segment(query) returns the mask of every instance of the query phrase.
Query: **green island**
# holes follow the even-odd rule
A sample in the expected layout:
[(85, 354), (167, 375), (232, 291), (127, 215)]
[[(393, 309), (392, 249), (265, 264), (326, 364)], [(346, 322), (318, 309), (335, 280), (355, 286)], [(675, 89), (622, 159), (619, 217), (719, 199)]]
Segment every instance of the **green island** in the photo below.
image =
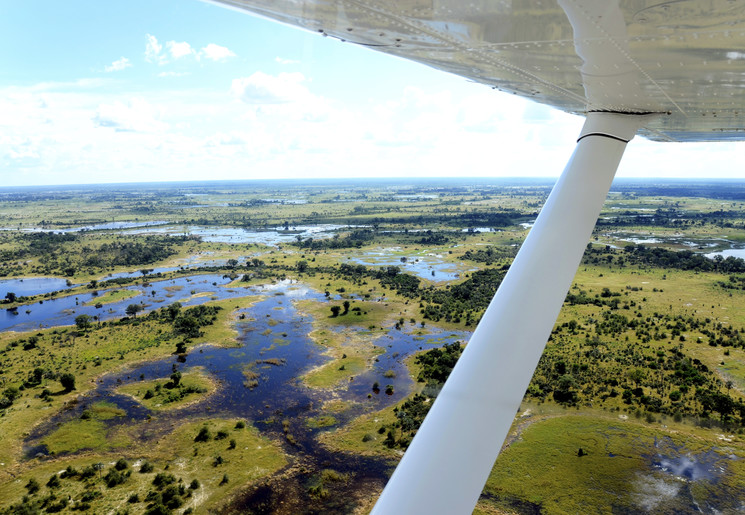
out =
[(166, 378), (143, 381), (120, 387), (115, 391), (130, 396), (151, 410), (166, 410), (177, 409), (213, 393), (217, 387), (208, 375), (201, 368), (193, 368), (183, 374), (177, 370)]
[[(35, 513), (366, 513), (407, 448), (505, 274), (552, 184), (441, 180), (393, 184), (270, 182), (265, 183), (183, 184), (179, 188), (67, 190), (0, 192), (0, 236), (0, 435), (0, 514)], [(621, 181), (613, 187), (503, 449), (486, 484), (475, 513), (686, 512), (695, 504), (725, 513), (737, 511), (745, 494), (745, 231), (745, 184)], [(94, 227), (115, 221), (142, 225), (118, 229)], [(85, 200), (86, 212), (70, 208)]]

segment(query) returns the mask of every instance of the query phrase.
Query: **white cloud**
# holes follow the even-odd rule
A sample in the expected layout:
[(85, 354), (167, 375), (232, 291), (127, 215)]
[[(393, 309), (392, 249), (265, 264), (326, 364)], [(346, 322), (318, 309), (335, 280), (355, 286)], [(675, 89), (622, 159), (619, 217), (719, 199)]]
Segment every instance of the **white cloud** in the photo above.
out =
[(276, 62), (283, 65), (295, 65), (300, 63), (301, 62), (297, 60), (285, 59), (278, 56), (276, 57), (275, 58), (275, 62)]
[(221, 46), (213, 43), (210, 43), (201, 49), (200, 55), (201, 55), (210, 60), (219, 62), (224, 61), (231, 57), (235, 57), (237, 55), (226, 47)]
[(191, 57), (198, 61), (202, 58), (217, 62), (223, 62), (237, 55), (226, 47), (211, 42), (198, 51), (188, 42), (167, 41), (164, 45), (158, 42), (155, 36), (148, 33), (145, 54), (146, 61), (156, 64), (163, 65), (178, 60)]
[(113, 128), (115, 131), (138, 132), (156, 132), (161, 131), (167, 128), (167, 124), (157, 119), (155, 109), (143, 99), (132, 99), (126, 104), (119, 101), (116, 101), (111, 104), (100, 104), (93, 119), (96, 126), (101, 127)]
[(205, 146), (216, 147), (225, 145), (229, 146), (236, 145), (244, 145), (250, 141), (250, 138), (247, 134), (239, 132), (232, 132), (228, 134), (222, 133), (218, 133), (207, 138), (205, 142)]
[(156, 37), (150, 34), (147, 34), (146, 37), (147, 40), (145, 54), (145, 58), (147, 62), (159, 64), (164, 64), (166, 57), (162, 52), (163, 51), (163, 47), (158, 41)]
[[(362, 93), (347, 101), (322, 97), (308, 90), (308, 80), (301, 74), (271, 75), (260, 72), (234, 81), (232, 91), (183, 87), (122, 94), (111, 79), (97, 82), (86, 80), (0, 88), (0, 183), (11, 184), (168, 180), (252, 178), (268, 177), (339, 176), (353, 164), (356, 176), (558, 176), (571, 153), (583, 119), (551, 110), (534, 112), (524, 100), (471, 85), (454, 84), (402, 88), (383, 99)], [(743, 162), (741, 149), (733, 145), (670, 145), (649, 143), (639, 138), (629, 145), (618, 175), (629, 176), (700, 176), (705, 173), (718, 176), (737, 176), (741, 168), (731, 164)], [(156, 70), (167, 76), (173, 73), (168, 67)], [(171, 59), (165, 43), (159, 52)]]
[(196, 56), (196, 53), (189, 43), (185, 42), (168, 41), (166, 44), (168, 51), (173, 59), (178, 59), (192, 55)]
[(248, 104), (279, 104), (297, 102), (307, 99), (312, 96), (307, 88), (301, 84), (305, 79), (302, 73), (280, 73), (277, 77), (259, 71), (246, 78), (240, 78), (232, 80), (231, 92), (238, 98)]
[(28, 91), (38, 92), (41, 91), (77, 91), (81, 89), (94, 89), (106, 86), (111, 83), (111, 79), (97, 78), (83, 78), (81, 79), (66, 81), (42, 82), (33, 85), (28, 88)]
[(132, 65), (129, 59), (125, 57), (121, 57), (121, 58), (111, 63), (111, 65), (106, 66), (105, 69), (106, 72), (114, 72), (123, 70), (132, 66)]

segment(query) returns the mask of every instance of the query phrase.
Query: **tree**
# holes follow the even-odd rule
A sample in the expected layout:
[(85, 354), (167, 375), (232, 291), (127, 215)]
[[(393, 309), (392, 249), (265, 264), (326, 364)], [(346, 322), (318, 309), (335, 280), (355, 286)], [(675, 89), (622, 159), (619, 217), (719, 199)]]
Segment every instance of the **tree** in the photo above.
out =
[(85, 330), (91, 327), (91, 316), (84, 314), (80, 314), (75, 319), (75, 323), (78, 329)]
[(64, 373), (58, 378), (61, 384), (65, 391), (71, 391), (75, 389), (75, 376), (71, 373)]
[(135, 318), (137, 313), (142, 310), (142, 307), (138, 304), (131, 304), (126, 307), (125, 313), (129, 316), (134, 316)]
[(308, 270), (308, 262), (305, 260), (299, 260), (296, 265), (298, 272), (302, 273)]
[(332, 315), (332, 317), (337, 317), (339, 314), (341, 310), (341, 307), (339, 306), (331, 306), (330, 311), (331, 309)]
[(5, 298), (7, 303), (14, 303), (17, 297), (15, 293), (11, 292), (7, 292)]
[(182, 376), (181, 372), (177, 371), (173, 373), (172, 373), (170, 377), (171, 380), (174, 388), (179, 386)]
[(198, 434), (194, 439), (195, 442), (205, 442), (210, 440), (211, 439), (211, 435), (209, 429), (206, 427), (202, 427), (198, 433)]
[(179, 314), (182, 307), (181, 303), (176, 302), (165, 308), (165, 312), (167, 316), (170, 321), (174, 321)]
[(350, 306), (350, 302), (347, 300), (346, 299), (343, 303), (344, 310), (342, 314), (344, 315), (348, 313), (349, 311)]

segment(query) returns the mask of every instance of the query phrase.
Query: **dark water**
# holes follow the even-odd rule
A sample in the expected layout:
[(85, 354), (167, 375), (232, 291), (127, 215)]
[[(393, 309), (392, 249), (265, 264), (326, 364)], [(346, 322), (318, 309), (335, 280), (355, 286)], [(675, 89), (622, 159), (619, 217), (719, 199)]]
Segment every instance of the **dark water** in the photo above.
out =
[[(163, 307), (178, 301), (187, 306), (201, 304), (212, 299), (223, 299), (243, 296), (247, 295), (245, 287), (229, 288), (223, 287), (232, 280), (221, 274), (203, 274), (149, 282), (147, 286), (140, 284), (100, 290), (96, 296), (94, 290), (76, 295), (51, 299), (45, 299), (32, 304), (20, 306), (15, 310), (0, 310), (0, 331), (25, 331), (41, 328), (74, 324), (75, 317), (81, 314), (98, 317), (101, 321), (126, 316), (125, 309), (131, 304), (140, 304), (146, 311)], [(113, 289), (135, 291), (138, 295), (113, 303), (104, 305), (100, 308), (95, 307), (96, 298)], [(195, 298), (194, 295), (205, 293), (210, 294)]]
[[(400, 401), (410, 391), (411, 381), (403, 363), (404, 358), (420, 348), (429, 348), (465, 338), (468, 334), (430, 330), (431, 334), (419, 336), (408, 330), (391, 329), (370, 334), (376, 345), (384, 350), (372, 370), (350, 381), (349, 389), (336, 392), (306, 388), (297, 377), (329, 359), (321, 355), (323, 348), (310, 340), (311, 319), (298, 313), (293, 304), (296, 299), (326, 300), (323, 295), (302, 285), (284, 282), (264, 288), (258, 287), (240, 293), (262, 295), (262, 300), (243, 311), (247, 318), (238, 322), (240, 348), (223, 348), (205, 346), (192, 350), (183, 363), (172, 357), (136, 366), (102, 377), (95, 390), (80, 398), (77, 404), (36, 428), (25, 442), (27, 456), (46, 453), (41, 440), (61, 423), (80, 417), (83, 410), (92, 403), (105, 400), (124, 410), (126, 415), (105, 422), (111, 426), (141, 422), (151, 417), (138, 436), (144, 440), (159, 437), (171, 430), (172, 424), (189, 418), (210, 417), (239, 417), (249, 420), (261, 431), (283, 443), (291, 458), (293, 470), (279, 481), (271, 479), (253, 488), (235, 500), (231, 510), (242, 513), (347, 513), (359, 500), (359, 492), (376, 492), (385, 482), (392, 466), (383, 459), (330, 452), (316, 442), (317, 433), (327, 429), (309, 429), (305, 422), (307, 418), (325, 414), (320, 408), (325, 401), (338, 398), (353, 401), (347, 411), (333, 414), (340, 426), (364, 412), (376, 410)], [(114, 393), (117, 387), (147, 379), (168, 377), (175, 366), (184, 373), (195, 367), (203, 367), (220, 385), (218, 391), (205, 400), (171, 412), (151, 412), (128, 397)], [(323, 500), (312, 497), (307, 490), (323, 468), (330, 468), (349, 475), (348, 481), (326, 485), (332, 495)], [(260, 374), (258, 385), (252, 389), (244, 386), (243, 368), (248, 366)], [(394, 385), (394, 394), (373, 393), (371, 384)], [(282, 420), (290, 420), (289, 432), (296, 441), (295, 446), (285, 442)], [(270, 358), (284, 360), (282, 367), (255, 363)], [(396, 377), (383, 377), (391, 369)]]

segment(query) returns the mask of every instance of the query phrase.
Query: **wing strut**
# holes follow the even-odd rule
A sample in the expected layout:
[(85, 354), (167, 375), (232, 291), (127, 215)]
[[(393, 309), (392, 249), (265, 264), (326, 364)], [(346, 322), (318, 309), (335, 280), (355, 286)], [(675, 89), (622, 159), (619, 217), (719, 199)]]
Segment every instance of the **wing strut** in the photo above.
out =
[(372, 511), (376, 515), (404, 514), (464, 514), (472, 512), (512, 423), (570, 286), (626, 146), (648, 116), (590, 112), (587, 117), (573, 154), (451, 375)]

